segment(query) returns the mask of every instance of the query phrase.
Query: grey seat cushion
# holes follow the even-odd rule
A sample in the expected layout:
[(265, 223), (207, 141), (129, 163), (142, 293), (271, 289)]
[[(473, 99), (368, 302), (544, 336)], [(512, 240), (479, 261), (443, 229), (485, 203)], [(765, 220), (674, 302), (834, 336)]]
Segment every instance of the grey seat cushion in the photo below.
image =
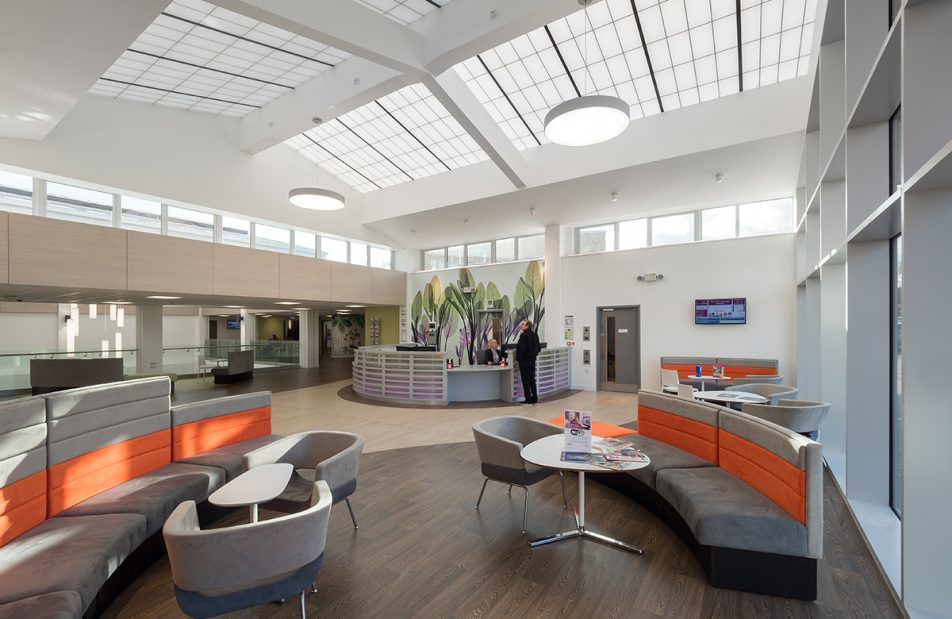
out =
[(45, 521), (0, 549), (0, 604), (46, 593), (75, 591), (81, 600), (83, 610), (88, 607), (106, 580), (129, 555), (147, 538), (145, 517), (135, 514), (114, 514), (82, 517), (56, 517)]
[(224, 446), (204, 453), (181, 459), (177, 462), (222, 468), (226, 473), (227, 481), (230, 481), (242, 473), (242, 456), (258, 448), (272, 443), (283, 437), (272, 434)]
[(626, 472), (631, 476), (637, 479), (652, 489), (657, 491), (656, 478), (659, 471), (667, 469), (674, 469), (708, 467), (715, 467), (713, 463), (678, 448), (648, 437), (636, 434), (619, 437), (620, 440), (625, 440), (644, 452), (650, 459), (650, 464), (646, 467)]
[(80, 595), (72, 590), (43, 594), (4, 604), (0, 604), (0, 619), (72, 619), (82, 617), (84, 609)]
[[(262, 505), (262, 508), (285, 513), (293, 513), (310, 508), (314, 485), (314, 470), (297, 469), (292, 475), (284, 491), (276, 498)], [(342, 485), (331, 489), (332, 501), (336, 503), (348, 497), (356, 491), (357, 482), (355, 478), (347, 481)]]
[(147, 536), (159, 531), (172, 511), (183, 501), (192, 500), (200, 503), (225, 483), (225, 471), (219, 468), (179, 463), (172, 463), (102, 492), (62, 512), (59, 516), (85, 516), (103, 514), (140, 514), (147, 519)]
[(657, 474), (657, 491), (681, 516), (691, 529), (699, 543), (706, 545), (804, 557), (808, 556), (806, 527), (793, 518), (760, 492), (721, 468), (709, 467), (688, 469), (666, 469)]

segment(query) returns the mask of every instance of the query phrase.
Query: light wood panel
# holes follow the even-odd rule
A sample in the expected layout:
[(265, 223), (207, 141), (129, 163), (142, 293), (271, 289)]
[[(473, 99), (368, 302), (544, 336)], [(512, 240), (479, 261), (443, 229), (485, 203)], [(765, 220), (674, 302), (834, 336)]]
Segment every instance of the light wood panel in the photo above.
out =
[(51, 303), (21, 302), (0, 302), (0, 313), (49, 313), (56, 314), (58, 308), (57, 304)]
[(9, 234), (9, 228), (8, 215), (5, 213), (0, 213), (0, 283), (9, 283), (9, 261), (8, 256), (9, 248), (8, 244)]
[(23, 215), (9, 214), (9, 283), (45, 286), (61, 286), (73, 288), (94, 288), (112, 290), (127, 290), (127, 259), (126, 231), (96, 226)]
[(372, 290), (373, 282), (373, 268), (334, 262), (331, 265), (331, 300), (337, 302), (368, 303), (374, 303)]
[(215, 244), (214, 249), (214, 293), (219, 294), (271, 298), (279, 298), (279, 253)]
[(379, 269), (372, 269), (372, 276), (373, 303), (380, 304), (405, 305), (407, 296), (407, 273), (398, 271), (390, 271)]
[(280, 296), (285, 299), (298, 300), (327, 301), (331, 299), (331, 262), (312, 258), (280, 254), (279, 259), (279, 267), (280, 275), (279, 284)]
[(204, 242), (130, 231), (128, 235), (128, 277), (129, 289), (156, 292), (207, 294), (210, 290), (214, 277), (214, 260), (213, 251), (214, 245)]

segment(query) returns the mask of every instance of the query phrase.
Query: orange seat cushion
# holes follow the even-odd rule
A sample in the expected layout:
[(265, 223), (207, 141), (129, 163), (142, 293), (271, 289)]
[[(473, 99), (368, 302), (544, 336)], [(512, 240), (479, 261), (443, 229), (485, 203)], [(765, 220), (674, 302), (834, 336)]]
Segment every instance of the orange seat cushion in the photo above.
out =
[(46, 511), (47, 470), (43, 470), (0, 488), (0, 547), (11, 541), (30, 529), (43, 522), (46, 518)]
[[(592, 424), (592, 434), (597, 437), (604, 438), (613, 438), (626, 435), (637, 434), (637, 431), (619, 426), (593, 421)], [(560, 416), (549, 420), (548, 423), (560, 427), (564, 427), (564, 417)]]
[(663, 442), (688, 452), (716, 464), (718, 460), (717, 439), (717, 428), (713, 426), (695, 420), (645, 406), (639, 406), (638, 413), (638, 426), (640, 434)]
[(736, 477), (742, 480), (772, 500), (792, 517), (805, 524), (806, 510), (806, 472), (764, 447), (721, 429), (719, 438), (720, 450), (720, 466)]
[(170, 463), (170, 429), (160, 431), (131, 439), (94, 450), (48, 468), (49, 484), (47, 499), (47, 515), (51, 517), (92, 496)]
[(271, 406), (241, 411), (200, 420), (172, 427), (172, 460), (177, 461), (224, 446), (271, 434)]

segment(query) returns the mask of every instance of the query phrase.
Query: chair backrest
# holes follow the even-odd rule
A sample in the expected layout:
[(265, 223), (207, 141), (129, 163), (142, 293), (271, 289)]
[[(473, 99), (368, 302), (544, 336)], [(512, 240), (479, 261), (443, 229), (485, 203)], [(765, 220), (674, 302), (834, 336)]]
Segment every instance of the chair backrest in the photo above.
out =
[(271, 434), (271, 392), (257, 392), (174, 406), (171, 411), (172, 437), (172, 459), (176, 461), (228, 445)]
[(783, 384), (785, 379), (783, 375), (776, 375), (774, 376), (763, 376), (741, 377), (736, 377), (732, 379), (731, 386), (738, 386), (752, 384)]
[(123, 380), (123, 360), (119, 358), (61, 358), (57, 359), (30, 359), (30, 380), (35, 392), (42, 392), (116, 382)]
[(62, 391), (46, 396), (46, 417), (48, 428), (48, 516), (52, 516), (96, 494), (169, 463), (171, 459), (170, 420), (170, 379), (163, 376)]
[(678, 396), (685, 399), (694, 400), (695, 398), (694, 393), (694, 389), (691, 385), (687, 385), (677, 384)]
[(500, 416), (477, 421), (472, 427), (478, 453), (482, 463), (523, 470), (525, 464), (520, 455), (522, 447), (544, 437), (563, 433), (563, 429), (537, 420), (516, 416)]
[(727, 391), (743, 392), (755, 394), (767, 398), (771, 404), (776, 404), (780, 399), (787, 398), (794, 398), (798, 393), (798, 388), (783, 385), (756, 383), (742, 385), (734, 385), (727, 388)]
[(710, 376), (713, 372), (713, 365), (716, 363), (717, 359), (713, 357), (687, 357), (661, 356), (661, 367), (664, 369), (671, 369), (677, 371), (680, 378), (688, 378), (696, 374), (696, 365), (701, 365), (702, 374)]
[(174, 584), (182, 590), (201, 593), (206, 592), (237, 591), (252, 588), (311, 564), (324, 552), (332, 499), (330, 490), (325, 481), (316, 481), (314, 485), (311, 507), (304, 511), (258, 522), (223, 528), (200, 530), (195, 501), (187, 501), (179, 505), (166, 521), (163, 530)]
[(45, 520), (47, 511), (46, 497), (47, 485), (47, 455), (46, 444), (47, 434), (45, 400), (41, 397), (31, 397), (0, 404), (0, 546), (4, 545)]
[(642, 389), (638, 395), (638, 432), (643, 435), (679, 448), (716, 464), (718, 460), (717, 442), (718, 438), (718, 407), (697, 401)]
[(253, 371), (254, 367), (254, 350), (248, 350), (246, 351), (233, 351), (228, 353), (228, 374), (239, 374)]
[(774, 405), (744, 404), (741, 410), (748, 414), (768, 421), (798, 433), (810, 433), (819, 431), (831, 407), (830, 403), (797, 400), (779, 399)]
[(792, 517), (806, 526), (808, 535), (808, 554), (814, 558), (821, 558), (823, 531), (822, 517), (823, 495), (822, 460), (821, 445), (787, 429), (744, 413), (721, 408), (719, 419), (719, 466), (766, 496)]
[(717, 357), (717, 363), (725, 366), (724, 371), (725, 375), (731, 377), (741, 377), (758, 376), (763, 375), (767, 376), (778, 375), (779, 362), (775, 359), (737, 358), (729, 358)]
[(673, 389), (678, 387), (679, 381), (678, 370), (662, 368), (661, 371), (661, 383), (663, 388), (669, 388)]

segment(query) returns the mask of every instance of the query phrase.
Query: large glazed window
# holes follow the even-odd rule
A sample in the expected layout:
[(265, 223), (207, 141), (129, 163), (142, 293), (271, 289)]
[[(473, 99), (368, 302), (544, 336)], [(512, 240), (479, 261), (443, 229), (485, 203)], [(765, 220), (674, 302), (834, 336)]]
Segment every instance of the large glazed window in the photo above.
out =
[(161, 233), (161, 222), (162, 210), (160, 202), (127, 196), (121, 196), (121, 205), (120, 224), (123, 229), (157, 234)]
[(214, 216), (210, 214), (168, 205), (168, 234), (172, 236), (212, 242), (214, 238)]
[(701, 238), (706, 241), (732, 238), (736, 236), (736, 209), (733, 205), (724, 207), (712, 208), (701, 211)]
[(331, 237), (327, 237), (321, 236), (321, 258), (328, 260), (347, 263), (348, 259), (348, 252), (347, 241)]
[(0, 211), (10, 212), (28, 215), (32, 214), (33, 177), (0, 170)]
[(793, 228), (793, 200), (787, 198), (738, 205), (739, 233), (741, 237), (791, 232)]
[(902, 236), (897, 234), (890, 242), (891, 264), (890, 274), (891, 330), (890, 433), (890, 506), (900, 518), (902, 514), (903, 460), (903, 417), (902, 379), (903, 373), (902, 352)]
[(693, 212), (663, 217), (652, 218), (652, 246), (686, 243), (694, 241), (694, 229), (695, 217)]
[(518, 239), (518, 260), (525, 260), (542, 259), (544, 256), (544, 235), (536, 235), (534, 236), (522, 237)]
[(51, 218), (96, 225), (107, 226), (112, 226), (113, 208), (113, 194), (52, 182), (48, 182), (47, 187), (47, 215)]
[(584, 254), (611, 251), (615, 250), (615, 228), (613, 224), (581, 228), (578, 231), (578, 254)]
[(226, 216), (222, 216), (222, 243), (232, 245), (246, 247), (250, 247), (250, 231), (251, 225), (248, 220)]

